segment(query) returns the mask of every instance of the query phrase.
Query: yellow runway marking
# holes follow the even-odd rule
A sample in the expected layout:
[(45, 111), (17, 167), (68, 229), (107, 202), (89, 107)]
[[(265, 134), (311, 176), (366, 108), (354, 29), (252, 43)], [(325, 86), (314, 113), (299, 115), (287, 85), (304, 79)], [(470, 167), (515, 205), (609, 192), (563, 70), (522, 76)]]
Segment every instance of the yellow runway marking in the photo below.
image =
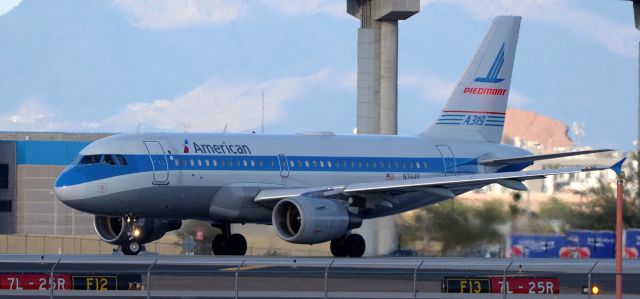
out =
[[(243, 266), (239, 268), (240, 271), (247, 270), (252, 270), (257, 269), (266, 268), (269, 266), (261, 265), (246, 265), (248, 266)], [(238, 267), (231, 267), (229, 268), (224, 268), (220, 270), (222, 271), (234, 271), (238, 270)]]

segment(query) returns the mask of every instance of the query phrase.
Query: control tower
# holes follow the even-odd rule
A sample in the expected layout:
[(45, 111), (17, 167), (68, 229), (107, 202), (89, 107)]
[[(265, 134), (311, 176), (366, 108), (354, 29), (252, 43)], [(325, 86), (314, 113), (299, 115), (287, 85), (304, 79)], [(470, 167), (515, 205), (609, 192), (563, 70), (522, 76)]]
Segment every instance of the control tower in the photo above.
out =
[[(358, 30), (357, 81), (357, 134), (378, 134), (397, 135), (397, 85), (398, 63), (398, 21), (407, 19), (420, 11), (420, 0), (347, 0), (347, 12), (361, 21), (361, 25)], [(366, 254), (373, 255), (383, 254), (397, 247), (397, 237), (396, 224), (392, 215), (378, 220), (365, 221), (361, 233), (368, 243)]]

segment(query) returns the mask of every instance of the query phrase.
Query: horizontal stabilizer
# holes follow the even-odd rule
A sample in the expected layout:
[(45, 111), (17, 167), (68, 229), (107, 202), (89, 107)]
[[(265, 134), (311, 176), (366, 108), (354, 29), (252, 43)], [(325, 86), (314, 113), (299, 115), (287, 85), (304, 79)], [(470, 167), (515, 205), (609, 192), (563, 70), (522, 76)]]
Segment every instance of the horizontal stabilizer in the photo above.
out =
[(569, 152), (549, 154), (527, 156), (510, 158), (487, 160), (479, 161), (479, 164), (487, 166), (502, 166), (512, 164), (517, 164), (527, 162), (565, 157), (572, 156), (590, 154), (596, 153), (614, 151), (611, 149), (599, 149), (595, 150), (589, 150)]

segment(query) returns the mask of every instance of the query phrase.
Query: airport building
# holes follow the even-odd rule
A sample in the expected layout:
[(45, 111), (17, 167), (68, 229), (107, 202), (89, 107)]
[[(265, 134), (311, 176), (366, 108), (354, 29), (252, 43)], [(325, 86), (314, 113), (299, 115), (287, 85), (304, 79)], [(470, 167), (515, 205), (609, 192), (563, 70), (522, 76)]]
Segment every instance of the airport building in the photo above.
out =
[(109, 135), (98, 133), (64, 133), (0, 132), (0, 234), (49, 235), (88, 235), (94, 233), (92, 216), (67, 207), (56, 198), (53, 189), (53, 185), (58, 174), (73, 160), (80, 150), (93, 141)]

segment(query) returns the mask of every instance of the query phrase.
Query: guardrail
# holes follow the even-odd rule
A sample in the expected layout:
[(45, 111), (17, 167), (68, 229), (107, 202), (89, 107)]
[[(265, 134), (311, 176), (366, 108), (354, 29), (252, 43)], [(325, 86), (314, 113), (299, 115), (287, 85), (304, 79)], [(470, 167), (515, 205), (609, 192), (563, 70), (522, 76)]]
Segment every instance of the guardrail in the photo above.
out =
[[(611, 260), (453, 259), (431, 258), (364, 258), (360, 259), (296, 258), (169, 256), (124, 257), (120, 256), (54, 256), (0, 255), (0, 296), (26, 295), (40, 297), (94, 296), (111, 292), (109, 296), (128, 298), (188, 297), (238, 298), (246, 297), (288, 298), (461, 298), (471, 296), (477, 298), (538, 297), (543, 296), (557, 298), (590, 298), (592, 294), (583, 292), (583, 288), (599, 287), (598, 299), (613, 296), (615, 285), (615, 263)], [(623, 273), (625, 298), (640, 298), (640, 261), (627, 261)]]

